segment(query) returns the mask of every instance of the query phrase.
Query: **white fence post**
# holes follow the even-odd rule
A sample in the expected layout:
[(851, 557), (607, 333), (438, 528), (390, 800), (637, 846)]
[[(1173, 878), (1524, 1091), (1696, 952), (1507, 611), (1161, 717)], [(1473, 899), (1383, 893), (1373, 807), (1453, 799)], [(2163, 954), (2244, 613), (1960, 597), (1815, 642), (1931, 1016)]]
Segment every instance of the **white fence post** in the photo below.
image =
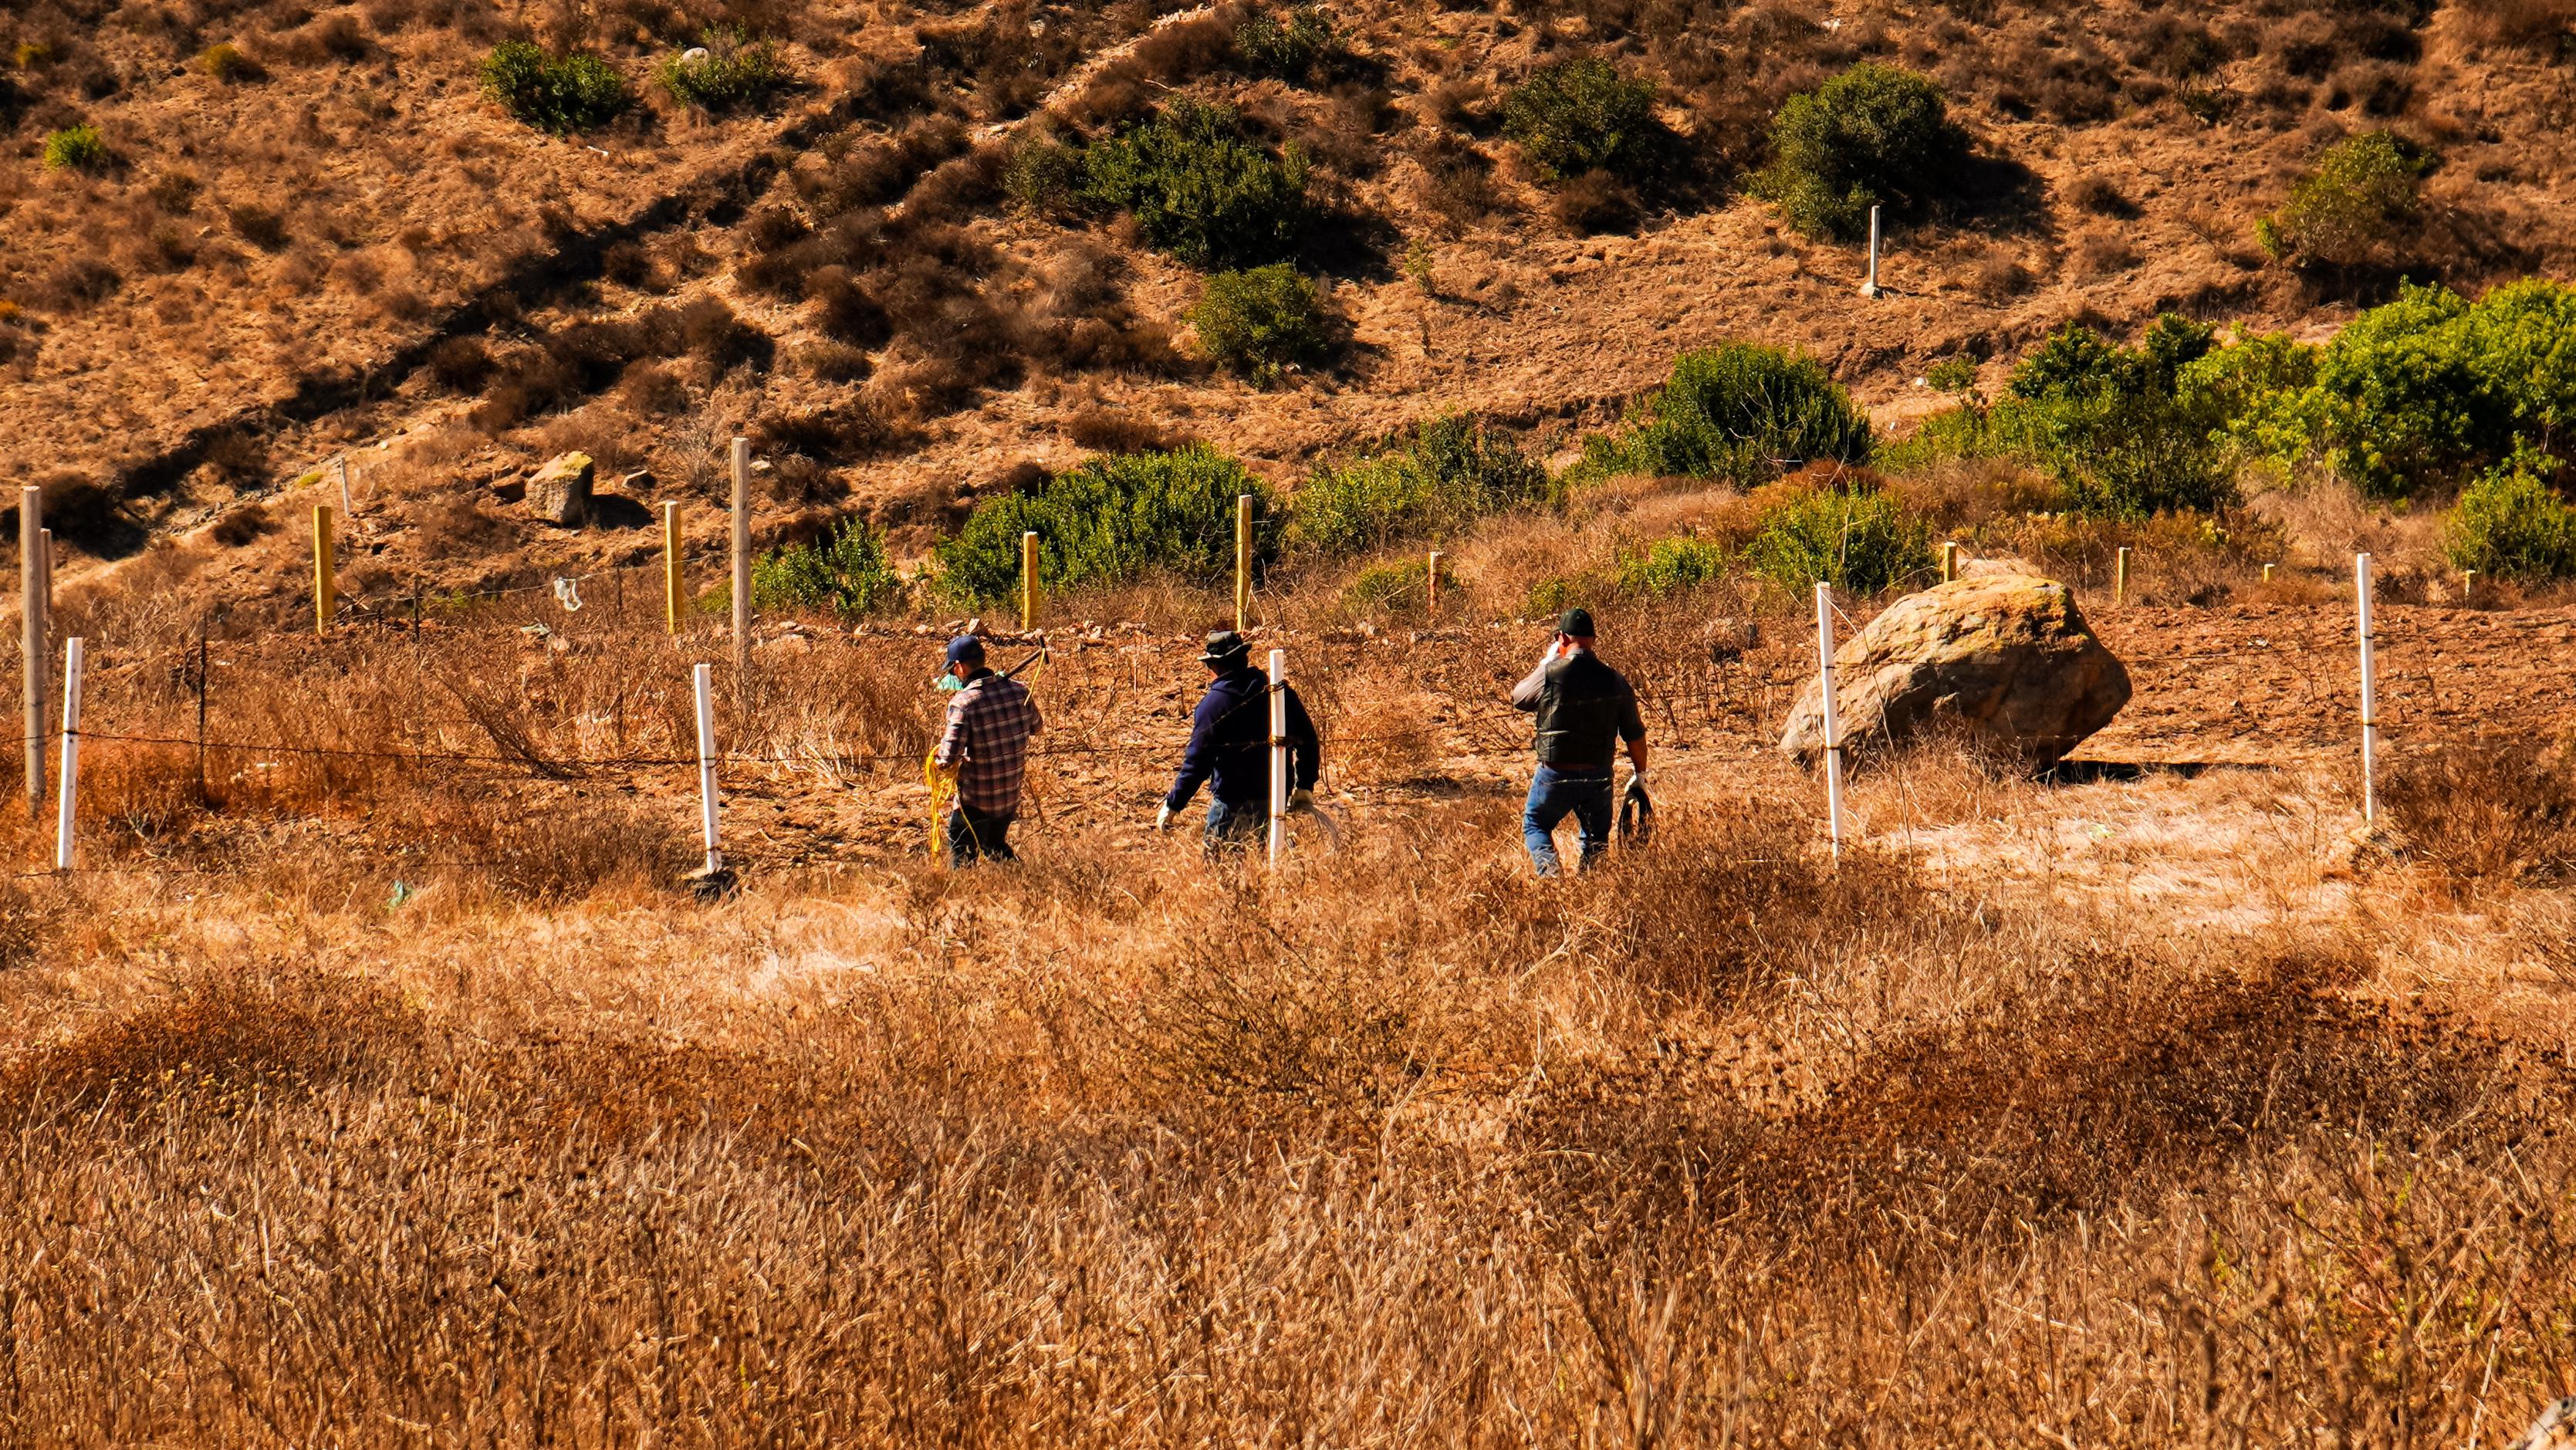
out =
[(2361, 744), (2363, 781), (2362, 786), (2365, 826), (2376, 824), (2375, 782), (2377, 718), (2375, 704), (2375, 665), (2372, 617), (2372, 582), (2371, 555), (2361, 552), (2355, 556), (2355, 576), (2359, 662)]
[(722, 868), (718, 828), (717, 774), (712, 697), (711, 665), (702, 662), (693, 666), (693, 676), (702, 804), (702, 831), (706, 874), (713, 878)]
[(74, 855), (80, 709), (85, 654), (84, 639), (74, 636), (66, 641), (65, 688), (60, 754), (60, 770), (55, 871), (64, 873), (72, 869)]
[(1814, 586), (1819, 659), (1829, 831), (1833, 856), (1838, 863), (1842, 841), (1842, 744), (1836, 713), (1831, 591), (1829, 584), (1820, 581)]
[(1875, 204), (1870, 207), (1869, 223), (1868, 276), (1860, 291), (1862, 296), (1875, 299), (1883, 294), (1879, 279), (1879, 269), (1881, 246), (1881, 207)]
[(1290, 754), (1287, 743), (1287, 717), (1284, 679), (1285, 651), (1273, 648), (1269, 656), (1269, 722), (1271, 745), (1268, 801), (1269, 809), (1267, 844), (1267, 862), (1275, 868), (1284, 851), (1285, 821), (1289, 798), (1289, 768)]

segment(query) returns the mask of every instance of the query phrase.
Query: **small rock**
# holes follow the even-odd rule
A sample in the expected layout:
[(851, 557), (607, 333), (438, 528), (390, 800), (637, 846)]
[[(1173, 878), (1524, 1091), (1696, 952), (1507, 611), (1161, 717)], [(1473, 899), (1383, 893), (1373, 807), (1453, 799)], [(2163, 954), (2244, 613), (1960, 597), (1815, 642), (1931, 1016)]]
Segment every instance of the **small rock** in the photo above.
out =
[(799, 655), (811, 653), (812, 641), (802, 633), (790, 633), (762, 643), (757, 647), (764, 652)]
[(541, 519), (560, 526), (579, 527), (587, 522), (595, 473), (593, 460), (585, 453), (568, 452), (546, 462), (528, 480), (526, 498), (533, 512)]

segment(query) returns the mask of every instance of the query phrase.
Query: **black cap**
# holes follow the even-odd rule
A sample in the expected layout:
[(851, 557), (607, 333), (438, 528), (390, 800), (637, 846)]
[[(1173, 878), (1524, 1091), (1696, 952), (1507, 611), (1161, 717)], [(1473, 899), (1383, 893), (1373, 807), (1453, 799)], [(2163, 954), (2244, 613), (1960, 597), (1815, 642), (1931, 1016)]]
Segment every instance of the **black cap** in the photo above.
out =
[(1595, 636), (1594, 622), (1587, 609), (1575, 607), (1564, 611), (1558, 622), (1557, 632), (1578, 639), (1589, 639)]
[(1200, 659), (1203, 664), (1216, 665), (1247, 658), (1250, 650), (1249, 643), (1235, 630), (1223, 630), (1208, 634), (1205, 649)]

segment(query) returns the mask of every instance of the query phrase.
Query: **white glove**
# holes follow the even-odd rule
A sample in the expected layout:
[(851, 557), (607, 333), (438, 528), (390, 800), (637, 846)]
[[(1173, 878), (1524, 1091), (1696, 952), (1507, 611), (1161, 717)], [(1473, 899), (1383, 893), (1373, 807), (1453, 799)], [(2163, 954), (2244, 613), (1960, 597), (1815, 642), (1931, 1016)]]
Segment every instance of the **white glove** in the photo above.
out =
[(1163, 832), (1168, 830), (1173, 816), (1172, 810), (1167, 803), (1159, 807), (1154, 826), (1155, 831)]
[(1298, 789), (1292, 792), (1288, 808), (1292, 812), (1314, 810), (1314, 798), (1312, 789)]

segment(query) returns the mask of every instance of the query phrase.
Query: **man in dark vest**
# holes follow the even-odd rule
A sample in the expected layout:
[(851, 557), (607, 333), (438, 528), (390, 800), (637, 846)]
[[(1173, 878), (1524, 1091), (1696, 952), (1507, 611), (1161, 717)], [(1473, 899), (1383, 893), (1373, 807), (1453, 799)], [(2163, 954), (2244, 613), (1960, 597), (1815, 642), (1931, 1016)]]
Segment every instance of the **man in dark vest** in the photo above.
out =
[(1621, 742), (1634, 766), (1632, 789), (1642, 791), (1649, 753), (1637, 698), (1627, 680), (1596, 657), (1594, 624), (1587, 610), (1574, 608), (1564, 611), (1550, 647), (1537, 668), (1514, 687), (1510, 698), (1516, 709), (1536, 713), (1536, 773), (1525, 805), (1524, 828), (1526, 845), (1538, 874), (1552, 877), (1561, 871), (1552, 833), (1567, 814), (1575, 815), (1581, 830), (1581, 864), (1588, 868), (1608, 846), (1614, 816), (1613, 769)]

